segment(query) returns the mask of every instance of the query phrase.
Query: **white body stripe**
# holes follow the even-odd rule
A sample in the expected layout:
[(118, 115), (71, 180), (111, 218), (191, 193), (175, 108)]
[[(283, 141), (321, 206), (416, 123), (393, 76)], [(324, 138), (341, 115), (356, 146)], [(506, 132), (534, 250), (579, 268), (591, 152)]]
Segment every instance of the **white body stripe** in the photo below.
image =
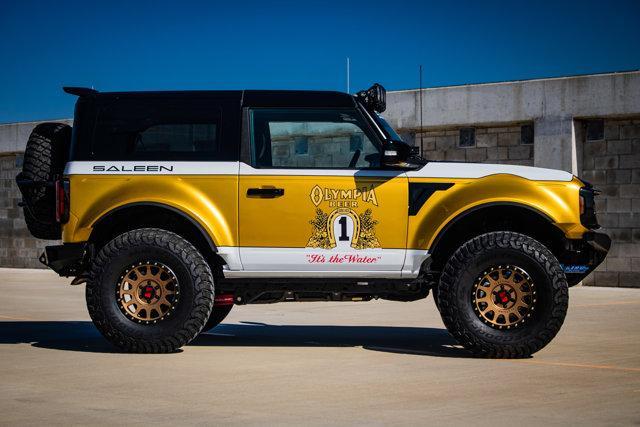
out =
[(255, 168), (243, 162), (217, 162), (209, 161), (205, 162), (193, 161), (71, 161), (66, 164), (64, 175), (117, 175), (129, 174), (152, 175), (238, 175), (248, 176), (252, 175), (273, 176), (335, 176), (384, 177), (405, 176), (403, 171), (373, 170), (341, 169), (287, 169)]
[(253, 175), (276, 176), (344, 176), (348, 177), (352, 176), (357, 177), (385, 177), (406, 176), (403, 171), (383, 170), (369, 170), (347, 169), (320, 169), (288, 168), (284, 169), (276, 168), (254, 168), (241, 161), (240, 166), (240, 175), (247, 176)]
[(229, 246), (221, 246), (216, 248), (219, 256), (224, 260), (226, 264), (224, 267), (225, 270), (234, 271), (239, 271), (243, 269), (240, 257), (239, 247)]
[[(218, 253), (225, 261), (224, 275), (229, 278), (248, 277), (328, 277), (332, 276), (353, 277), (377, 277), (414, 278), (418, 275), (421, 265), (429, 255), (427, 250), (382, 249), (370, 249), (347, 251), (326, 250), (310, 248), (292, 248), (218, 247)], [(309, 257), (314, 255), (323, 255), (326, 262), (320, 263), (309, 262)], [(357, 256), (351, 263), (349, 256)], [(334, 262), (328, 261), (334, 256)]]
[(530, 180), (549, 181), (572, 181), (573, 175), (567, 172), (559, 170), (524, 166), (499, 164), (459, 163), (437, 162), (430, 162), (419, 170), (406, 172), (409, 178), (480, 178), (491, 175), (500, 174), (509, 174), (519, 176)]
[(377, 270), (389, 271), (394, 270), (400, 272), (404, 263), (405, 249), (366, 249), (356, 250), (340, 249), (296, 248), (261, 247), (240, 247), (240, 256), (244, 270), (275, 271), (330, 271), (338, 269), (342, 271)]
[(418, 276), (421, 267), (423, 263), (430, 255), (427, 250), (420, 250), (410, 249), (406, 251), (404, 264), (402, 270), (402, 278), (414, 278)]
[(66, 164), (64, 175), (119, 175), (128, 174), (151, 175), (166, 175), (170, 174), (179, 175), (237, 175), (239, 170), (239, 162), (216, 162), (208, 161), (204, 162), (194, 161), (71, 161)]
[(504, 165), (464, 163), (430, 162), (419, 170), (405, 172), (389, 170), (324, 169), (287, 169), (255, 168), (243, 162), (183, 161), (73, 161), (66, 164), (64, 175), (92, 174), (101, 175), (124, 174), (159, 175), (232, 175), (239, 174), (245, 176), (254, 175), (277, 176), (340, 176), (383, 177), (406, 176), (410, 178), (479, 178), (496, 174), (510, 174), (532, 180), (549, 181), (572, 181), (572, 174), (559, 170), (513, 165)]
[(337, 269), (329, 271), (261, 271), (257, 270), (253, 271), (224, 271), (225, 278), (237, 279), (240, 278), (364, 278), (373, 278), (396, 279), (404, 278), (400, 271), (346, 271)]

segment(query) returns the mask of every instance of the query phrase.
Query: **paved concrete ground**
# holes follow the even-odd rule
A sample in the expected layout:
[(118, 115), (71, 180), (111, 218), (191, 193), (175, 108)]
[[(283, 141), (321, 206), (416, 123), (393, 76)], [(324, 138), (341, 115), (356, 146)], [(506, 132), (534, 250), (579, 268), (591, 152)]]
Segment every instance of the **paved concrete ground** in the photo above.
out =
[(122, 355), (103, 340), (89, 321), (84, 304), (84, 286), (72, 287), (49, 271), (0, 269), (0, 424), (163, 424), (322, 425), (425, 425), (429, 424), (524, 425), (632, 424), (640, 422), (640, 290), (592, 288), (572, 288), (570, 310), (563, 330), (548, 347), (528, 360), (484, 360), (469, 358), (446, 333), (431, 300), (410, 303), (388, 302), (352, 303), (299, 303), (237, 307), (221, 327), (202, 336), (177, 355)]

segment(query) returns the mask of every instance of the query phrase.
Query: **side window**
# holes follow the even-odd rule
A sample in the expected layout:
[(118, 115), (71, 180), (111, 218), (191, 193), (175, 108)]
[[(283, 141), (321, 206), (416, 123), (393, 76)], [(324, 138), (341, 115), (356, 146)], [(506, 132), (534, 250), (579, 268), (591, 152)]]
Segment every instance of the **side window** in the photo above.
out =
[(220, 133), (221, 113), (210, 100), (202, 99), (148, 98), (143, 99), (133, 98), (123, 98), (114, 100), (99, 108), (90, 157), (98, 160), (225, 160), (225, 154), (220, 145)]
[(134, 153), (153, 152), (174, 152), (174, 153), (215, 151), (216, 145), (217, 124), (164, 124), (152, 126), (137, 134), (135, 144), (132, 148)]
[(366, 128), (354, 110), (277, 110), (257, 109), (252, 111), (252, 156), (254, 167), (289, 168), (373, 168), (379, 166), (379, 150), (368, 135)]

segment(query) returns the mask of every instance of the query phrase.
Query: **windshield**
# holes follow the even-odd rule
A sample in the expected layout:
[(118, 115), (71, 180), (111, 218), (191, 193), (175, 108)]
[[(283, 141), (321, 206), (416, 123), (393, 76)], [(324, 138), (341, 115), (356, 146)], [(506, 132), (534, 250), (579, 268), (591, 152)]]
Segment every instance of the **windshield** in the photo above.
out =
[(375, 119), (382, 128), (387, 135), (388, 139), (394, 141), (400, 142), (404, 142), (403, 140), (397, 133), (388, 123), (383, 117), (376, 113), (374, 115)]

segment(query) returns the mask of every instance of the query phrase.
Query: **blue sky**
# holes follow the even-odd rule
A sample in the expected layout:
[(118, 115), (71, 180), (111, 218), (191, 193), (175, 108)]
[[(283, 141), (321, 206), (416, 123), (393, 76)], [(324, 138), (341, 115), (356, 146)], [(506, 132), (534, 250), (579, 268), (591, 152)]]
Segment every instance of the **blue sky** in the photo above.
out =
[(0, 7), (0, 123), (68, 117), (72, 115), (74, 98), (61, 92), (62, 85), (91, 86), (103, 91), (128, 90), (276, 88), (346, 90), (345, 57), (351, 57), (351, 91), (379, 82), (390, 90), (418, 87), (418, 66), (423, 63), (425, 87), (640, 69), (640, 1), (443, 1), (257, 1), (200, 2), (180, 1), (55, 1), (1, 0)]

